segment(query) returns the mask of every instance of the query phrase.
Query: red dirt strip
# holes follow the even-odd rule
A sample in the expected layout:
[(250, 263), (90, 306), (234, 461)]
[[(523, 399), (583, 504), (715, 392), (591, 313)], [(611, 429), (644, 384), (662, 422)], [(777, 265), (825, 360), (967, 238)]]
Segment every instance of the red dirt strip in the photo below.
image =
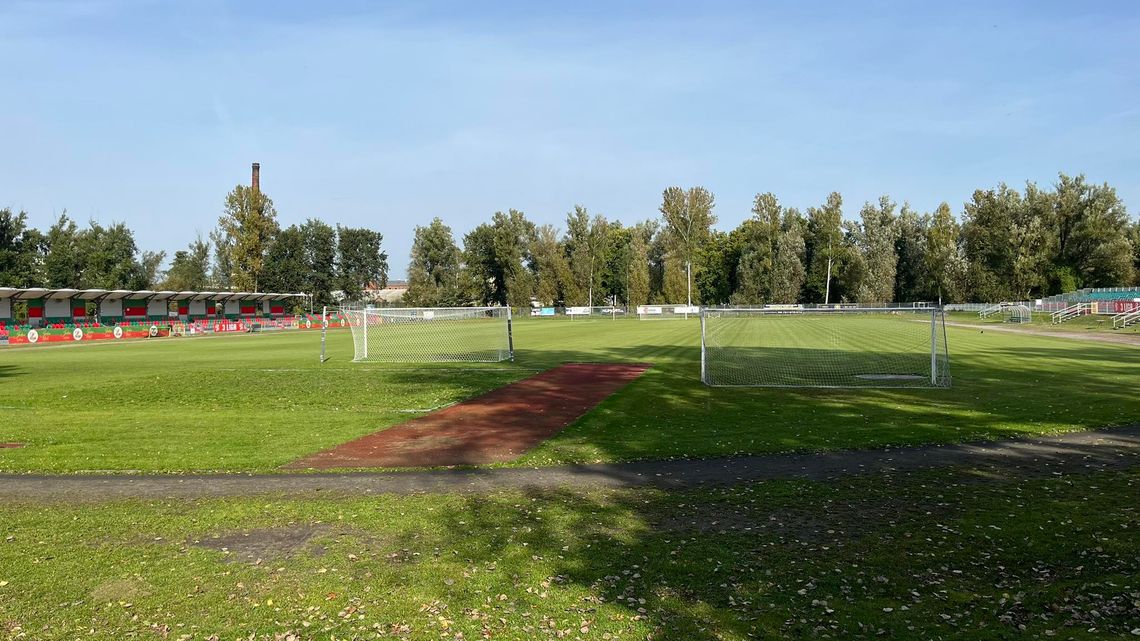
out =
[(284, 467), (291, 468), (356, 468), (442, 466), (502, 462), (514, 459), (544, 440), (557, 433), (642, 374), (651, 365), (645, 364), (572, 363), (560, 366), (463, 402), (295, 461)]

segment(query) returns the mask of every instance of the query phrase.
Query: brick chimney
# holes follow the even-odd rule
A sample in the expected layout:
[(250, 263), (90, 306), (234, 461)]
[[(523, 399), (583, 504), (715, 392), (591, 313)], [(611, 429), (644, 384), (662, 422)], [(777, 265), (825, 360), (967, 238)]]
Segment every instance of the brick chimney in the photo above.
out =
[(260, 167), (259, 163), (254, 162), (256, 163), (252, 163), (252, 189), (256, 192), (260, 192)]

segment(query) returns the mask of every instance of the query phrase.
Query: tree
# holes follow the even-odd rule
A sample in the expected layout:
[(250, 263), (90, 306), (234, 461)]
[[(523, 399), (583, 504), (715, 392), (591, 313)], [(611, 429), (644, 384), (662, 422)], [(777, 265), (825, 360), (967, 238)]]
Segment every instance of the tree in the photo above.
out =
[(1037, 188), (1035, 184), (1029, 183), (1021, 206), (1013, 211), (1014, 219), (1009, 238), (1013, 264), (1011, 294), (1014, 299), (1025, 300), (1043, 294), (1046, 287), (1048, 266), (1054, 251), (1053, 240), (1049, 232), (1049, 223), (1054, 195)]
[(699, 249), (696, 255), (696, 286), (700, 302), (707, 305), (728, 303), (734, 288), (735, 274), (740, 258), (740, 248), (738, 240), (730, 234), (714, 231), (708, 240)]
[[(80, 273), (78, 282), (71, 287), (109, 289), (146, 289), (149, 285), (148, 276), (138, 258), (138, 250), (131, 230), (123, 223), (115, 223), (105, 228), (92, 220), (88, 227), (78, 232), (75, 237), (75, 246), (79, 256)], [(159, 256), (155, 266), (156, 270), (164, 256)]]
[(336, 258), (337, 254), (337, 238), (336, 229), (320, 220), (311, 218), (299, 226), (303, 242), (306, 277), (301, 289), (285, 293), (308, 292), (312, 297), (312, 302), (318, 306), (329, 305), (333, 303), (332, 291), (337, 288)]
[(0, 287), (33, 287), (39, 284), (38, 265), (40, 257), (40, 245), (42, 238), (38, 231), (27, 227), (27, 214), (22, 211), (17, 214), (9, 208), (0, 209)]
[(566, 303), (578, 305), (585, 304), (593, 306), (595, 288), (600, 286), (608, 224), (604, 216), (596, 215), (591, 219), (586, 208), (576, 204), (573, 212), (567, 215), (567, 233), (565, 242), (571, 269), (578, 290), (585, 294), (585, 297)]
[(861, 221), (854, 229), (854, 241), (866, 270), (855, 297), (859, 303), (888, 303), (894, 299), (896, 275), (899, 256), (895, 249), (899, 234), (895, 213), (896, 205), (886, 194), (879, 198), (878, 207), (866, 202), (860, 213)]
[(635, 228), (635, 232), (631, 235), (630, 246), (627, 263), (628, 281), (626, 299), (627, 305), (634, 307), (647, 304), (650, 299), (650, 282), (648, 244), (645, 233), (639, 229)]
[(199, 235), (196, 240), (192, 241), (187, 249), (176, 251), (169, 268), (166, 273), (163, 289), (178, 291), (201, 291), (207, 288), (209, 280), (208, 276), (210, 261), (210, 244)]
[(698, 186), (685, 191), (679, 187), (669, 187), (663, 193), (663, 200), (660, 210), (664, 218), (667, 245), (686, 271), (686, 299), (691, 306), (692, 265), (698, 250), (710, 237), (712, 227), (717, 220), (713, 212), (715, 200), (711, 192), (702, 187)]
[(1024, 206), (1019, 193), (1009, 188), (1003, 183), (996, 189), (975, 191), (970, 202), (966, 204), (963, 216), (962, 233), (965, 253), (968, 263), (968, 295), (972, 300), (985, 301), (1002, 301), (1015, 296), (1012, 278), (1014, 267), (1014, 245), (1012, 241), (1015, 231), (1021, 236), (1025, 236), (1025, 227), (1014, 230), (1015, 220), (1019, 220)]
[(617, 220), (607, 225), (604, 247), (602, 251), (604, 259), (600, 272), (601, 291), (606, 301), (616, 304), (620, 302), (628, 305), (629, 275), (629, 265), (632, 240), (637, 228), (624, 226)]
[(208, 234), (214, 251), (210, 272), (211, 287), (221, 290), (229, 290), (232, 286), (233, 270), (232, 255), (233, 241), (220, 229), (215, 229)]
[(161, 272), (161, 266), (166, 256), (166, 251), (153, 251), (145, 250), (142, 253), (139, 263), (145, 288), (152, 288), (157, 287), (162, 275)]
[(472, 290), (473, 298), (487, 304), (507, 305), (509, 286), (515, 284), (521, 287), (533, 287), (533, 283), (519, 277), (521, 271), (527, 268), (525, 263), (530, 261), (529, 251), (536, 228), (522, 212), (512, 209), (507, 212), (495, 212), (491, 223), (481, 225), (464, 237), (464, 256), (467, 274), (464, 280)]
[(483, 305), (492, 304), (502, 290), (505, 299), (505, 284), (498, 281), (498, 271), (495, 265), (494, 240), (494, 230), (490, 224), (482, 223), (464, 236), (463, 259), (464, 264), (461, 273), (461, 285), (464, 297)]
[(1130, 230), (1130, 240), (1132, 247), (1133, 256), (1134, 278), (1136, 285), (1140, 285), (1140, 220), (1137, 220), (1132, 226)]
[(791, 209), (785, 211), (782, 217), (780, 234), (777, 242), (772, 277), (771, 302), (778, 304), (792, 304), (800, 302), (806, 279), (805, 260), (805, 237), (806, 222), (797, 210)]
[(51, 288), (74, 288), (80, 285), (83, 262), (78, 243), (78, 227), (64, 212), (49, 229), (45, 237), (44, 276), (44, 286)]
[(686, 299), (691, 293), (688, 289), (686, 279), (687, 272), (685, 264), (675, 255), (670, 255), (665, 258), (663, 265), (663, 285), (660, 302), (667, 304), (676, 304)]
[(859, 247), (860, 226), (858, 222), (845, 222), (842, 227), (844, 231), (841, 245), (836, 255), (831, 286), (831, 300), (839, 302), (858, 302), (860, 293), (864, 290), (869, 277), (868, 265)]
[(338, 246), (338, 278), (341, 289), (348, 300), (359, 300), (365, 288), (370, 286), (383, 287), (387, 286), (387, 255), (381, 248), (383, 236), (378, 232), (365, 228), (351, 228), (337, 225)]
[(266, 291), (282, 293), (295, 293), (307, 291), (309, 271), (307, 260), (304, 235), (298, 226), (292, 225), (277, 234), (267, 253), (266, 264), (261, 279), (261, 285)]
[(768, 193), (756, 195), (752, 209), (753, 217), (745, 221), (734, 232), (738, 237), (741, 246), (739, 264), (737, 268), (736, 285), (733, 300), (739, 304), (761, 304), (770, 300), (774, 286), (776, 247), (780, 233), (782, 209), (775, 195)]
[(219, 219), (218, 228), (224, 239), (221, 243), (215, 240), (215, 247), (227, 254), (226, 259), (219, 261), (219, 267), (228, 263), (231, 270), (228, 283), (240, 291), (258, 291), (267, 253), (279, 228), (272, 200), (258, 189), (238, 185), (226, 196), (223, 214)]
[(1082, 174), (1074, 178), (1061, 173), (1051, 201), (1054, 256), (1050, 287), (1052, 294), (1084, 287), (1112, 287), (1131, 282), (1134, 272), (1128, 215), (1115, 190), (1106, 184), (1090, 186)]
[(408, 271), (408, 288), (404, 296), (404, 302), (410, 305), (429, 307), (461, 305), (460, 286), (461, 253), (455, 242), (451, 229), (437, 217), (433, 219), (428, 226), (416, 226)]
[(940, 301), (955, 302), (962, 298), (961, 285), (964, 269), (958, 245), (960, 230), (948, 204), (943, 202), (937, 208), (929, 223), (925, 241), (924, 269), (926, 282), (925, 290), (929, 297)]
[(578, 292), (566, 255), (565, 247), (559, 239), (559, 232), (553, 225), (544, 225), (537, 228), (530, 252), (532, 256), (535, 269), (534, 295), (539, 303), (546, 305), (556, 305), (564, 302), (568, 297), (567, 290)]
[(805, 260), (807, 268), (805, 288), (805, 302), (817, 303), (841, 300), (841, 292), (831, 291), (836, 282), (829, 280), (829, 273), (833, 279), (843, 267), (842, 263), (845, 256), (843, 235), (841, 230), (842, 218), (842, 196), (837, 192), (832, 192), (823, 206), (809, 208), (805, 244)]
[(894, 300), (898, 302), (915, 302), (930, 299), (928, 271), (926, 264), (928, 218), (914, 211), (908, 203), (904, 203), (900, 210), (896, 223), (898, 230), (898, 235), (895, 242), (895, 252), (898, 257), (894, 294)]

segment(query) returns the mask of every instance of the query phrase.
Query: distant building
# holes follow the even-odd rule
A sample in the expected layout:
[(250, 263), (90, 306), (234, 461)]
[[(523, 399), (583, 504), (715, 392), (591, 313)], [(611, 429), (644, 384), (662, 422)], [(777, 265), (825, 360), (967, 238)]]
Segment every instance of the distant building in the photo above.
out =
[(374, 283), (369, 285), (364, 291), (364, 298), (380, 303), (393, 304), (399, 303), (402, 299), (408, 288), (407, 282), (402, 280), (393, 280), (388, 282), (385, 287), (380, 287)]

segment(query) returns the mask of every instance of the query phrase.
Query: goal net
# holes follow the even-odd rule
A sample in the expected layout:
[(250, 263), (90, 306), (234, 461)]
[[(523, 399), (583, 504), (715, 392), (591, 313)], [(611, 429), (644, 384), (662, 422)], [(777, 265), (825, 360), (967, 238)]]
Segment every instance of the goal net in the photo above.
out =
[(944, 316), (941, 309), (889, 308), (784, 308), (780, 309), (707, 309), (701, 313), (701, 375), (703, 383), (712, 386), (791, 387), (848, 388), (852, 387), (905, 388), (949, 387), (951, 382)]
[(496, 362), (513, 359), (510, 309), (505, 307), (470, 307), (464, 308), (347, 308), (341, 309), (352, 331), (355, 352), (354, 361), (403, 362)]

